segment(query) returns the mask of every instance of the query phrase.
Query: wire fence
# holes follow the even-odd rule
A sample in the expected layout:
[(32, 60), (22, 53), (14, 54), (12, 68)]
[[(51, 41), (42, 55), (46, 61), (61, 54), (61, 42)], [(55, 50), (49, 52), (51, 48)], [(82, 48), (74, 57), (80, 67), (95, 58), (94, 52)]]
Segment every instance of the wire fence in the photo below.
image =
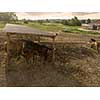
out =
[(86, 43), (87, 42), (92, 38), (100, 42), (100, 35), (97, 35), (93, 34), (95, 35), (89, 34), (76, 34), (68, 33), (66, 34), (59, 34), (57, 38), (56, 39), (57, 42), (61, 42), (74, 43)]
[[(55, 42), (58, 43), (86, 43), (87, 42), (92, 38), (100, 42), (100, 35), (90, 34), (82, 34), (68, 33), (61, 33), (57, 35), (56, 40)], [(16, 36), (18, 37), (15, 36), (11, 38), (22, 38), (26, 39), (37, 40), (37, 37), (34, 38), (33, 36), (26, 36), (28, 37), (23, 36), (19, 35), (21, 36)], [(52, 42), (52, 40), (48, 38), (42, 37), (40, 38), (40, 42)], [(5, 34), (1, 32), (0, 33), (0, 38), (2, 38), (6, 39), (6, 34)]]

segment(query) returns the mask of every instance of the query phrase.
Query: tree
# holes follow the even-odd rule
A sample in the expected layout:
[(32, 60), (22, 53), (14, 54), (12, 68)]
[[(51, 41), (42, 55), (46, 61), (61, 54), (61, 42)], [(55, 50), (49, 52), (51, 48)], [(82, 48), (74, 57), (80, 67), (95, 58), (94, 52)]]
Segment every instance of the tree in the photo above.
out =
[(15, 21), (14, 22), (18, 20), (18, 19), (15, 13), (11, 12), (2, 12), (4, 13), (0, 13), (0, 21), (9, 22)]
[(75, 26), (81, 26), (81, 23), (79, 19), (78, 21), (78, 19), (75, 15), (74, 20)]
[(62, 23), (64, 25), (68, 25), (68, 21), (66, 20), (62, 20), (61, 24)]
[(87, 24), (91, 23), (91, 19), (87, 19)]
[(23, 23), (28, 24), (29, 21), (25, 19), (22, 19)]
[(49, 19), (46, 19), (45, 22), (49, 23)]
[(82, 25), (83, 24), (86, 24), (86, 20), (82, 19), (84, 20), (81, 20)]
[(38, 20), (37, 22), (40, 24), (44, 23), (43, 22), (43, 20)]
[(78, 19), (75, 15), (75, 17), (69, 20), (68, 21), (68, 25), (73, 26), (81, 26), (81, 23), (79, 19), (78, 21)]

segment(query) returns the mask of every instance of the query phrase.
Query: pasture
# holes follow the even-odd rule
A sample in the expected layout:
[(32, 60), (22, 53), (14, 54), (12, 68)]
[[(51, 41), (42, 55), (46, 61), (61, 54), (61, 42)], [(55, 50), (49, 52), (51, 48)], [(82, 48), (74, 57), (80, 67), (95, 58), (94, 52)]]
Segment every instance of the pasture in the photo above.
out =
[[(52, 25), (53, 24), (49, 25), (43, 26), (45, 25), (34, 24), (34, 27), (31, 23), (27, 26), (33, 27), (37, 29), (38, 28), (43, 31), (48, 31), (59, 32), (58, 36), (57, 36), (55, 44), (56, 44), (55, 57), (55, 64), (53, 64), (50, 62), (42, 63), (45, 62), (37, 57), (37, 59), (35, 59), (35, 63), (31, 63), (29, 64), (25, 63), (25, 61), (22, 57), (20, 60), (16, 61), (16, 57), (15, 59), (14, 56), (10, 63), (10, 65), (8, 68), (6, 65), (6, 56), (7, 56), (4, 50), (4, 42), (6, 39), (5, 35), (1, 32), (0, 35), (0, 47), (1, 45), (0, 52), (0, 86), (40, 86), (53, 86), (51, 87), (58, 86), (66, 86), (73, 87), (78, 86), (76, 87), (83, 86), (100, 86), (100, 60), (100, 55), (96, 50), (92, 49), (86, 44), (90, 39), (90, 38), (94, 38), (97, 40), (99, 40), (100, 36), (99, 35), (87, 34), (76, 34), (68, 32), (63, 32), (61, 31), (65, 26), (59, 25), (57, 27)], [(43, 41), (45, 41), (44, 38)], [(51, 44), (46, 44), (49, 45)]]
[(58, 32), (61, 31), (59, 32), (70, 33), (83, 34), (100, 34), (100, 32), (94, 31), (88, 31), (78, 29), (82, 27), (80, 26), (72, 26), (64, 25), (60, 23), (52, 23), (54, 22), (50, 23), (45, 22), (41, 24), (42, 23), (35, 22), (31, 22), (27, 24), (24, 23), (23, 25), (24, 25), (34, 28), (38, 29), (42, 31), (46, 31), (50, 32), (48, 31), (52, 32), (50, 31), (54, 32)]
[[(72, 26), (64, 25), (60, 23), (48, 22), (50, 23), (46, 22), (41, 23), (37, 22), (29, 22), (26, 24), (21, 21), (17, 21), (19, 22), (15, 22), (17, 23), (15, 24), (28, 26), (34, 29), (38, 29), (42, 31), (53, 32), (58, 32), (69, 33), (82, 34), (93, 34), (97, 35), (100, 34), (100, 32), (95, 31), (91, 31), (87, 30), (89, 31), (81, 30), (80, 31), (81, 26)], [(4, 28), (4, 27), (6, 23), (4, 22), (0, 22), (0, 29)]]

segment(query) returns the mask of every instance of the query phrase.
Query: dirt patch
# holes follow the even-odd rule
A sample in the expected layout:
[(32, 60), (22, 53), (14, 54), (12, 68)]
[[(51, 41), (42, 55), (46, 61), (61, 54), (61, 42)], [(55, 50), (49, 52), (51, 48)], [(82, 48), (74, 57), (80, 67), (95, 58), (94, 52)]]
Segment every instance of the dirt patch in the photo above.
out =
[(7, 82), (7, 86), (100, 86), (99, 75), (100, 77), (100, 70), (99, 65), (100, 67), (99, 60), (99, 55), (94, 51), (90, 49), (90, 51), (88, 48), (82, 47), (75, 45), (69, 45), (63, 46), (57, 45), (57, 48), (55, 52), (55, 64), (53, 64), (49, 62), (44, 64), (42, 61), (38, 60), (35, 61), (35, 64), (31, 63), (32, 64), (26, 64), (23, 58), (21, 60), (16, 62), (15, 59), (12, 59), (11, 64), (7, 69), (6, 74)]
[[(6, 56), (3, 48), (2, 48), (0, 50), (0, 86), (45, 86), (53, 86), (51, 87), (58, 86), (66, 86), (73, 87), (78, 86), (76, 87), (83, 86), (100, 86), (100, 61), (99, 63), (100, 55), (96, 51), (85, 46), (81, 44), (73, 44), (69, 43), (71, 44), (56, 44), (55, 59), (55, 64), (50, 63), (52, 62), (46, 62), (44, 65), (43, 61), (37, 58), (34, 64), (33, 63), (29, 64), (25, 63), (25, 61), (23, 58), (18, 61), (14, 58), (11, 60), (10, 65), (8, 68), (6, 65)], [(5, 40), (0, 41), (0, 42), (2, 46), (3, 47), (3, 44)]]

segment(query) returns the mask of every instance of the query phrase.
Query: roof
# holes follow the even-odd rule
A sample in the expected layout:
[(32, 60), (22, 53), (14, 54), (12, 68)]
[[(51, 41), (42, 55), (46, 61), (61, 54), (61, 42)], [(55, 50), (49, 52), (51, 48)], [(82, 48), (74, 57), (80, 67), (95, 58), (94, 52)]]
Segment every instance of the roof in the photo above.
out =
[(100, 25), (100, 20), (96, 20), (95, 22), (90, 23), (90, 25)]
[(22, 25), (10, 24), (6, 24), (3, 30), (3, 32), (13, 34), (29, 34), (39, 36), (51, 37), (55, 37), (56, 35), (57, 34), (53, 34), (48, 32), (43, 32), (39, 30), (34, 29), (27, 26)]
[(100, 24), (100, 20), (98, 20), (93, 23), (97, 24)]
[(89, 26), (89, 24), (82, 24), (82, 26)]

